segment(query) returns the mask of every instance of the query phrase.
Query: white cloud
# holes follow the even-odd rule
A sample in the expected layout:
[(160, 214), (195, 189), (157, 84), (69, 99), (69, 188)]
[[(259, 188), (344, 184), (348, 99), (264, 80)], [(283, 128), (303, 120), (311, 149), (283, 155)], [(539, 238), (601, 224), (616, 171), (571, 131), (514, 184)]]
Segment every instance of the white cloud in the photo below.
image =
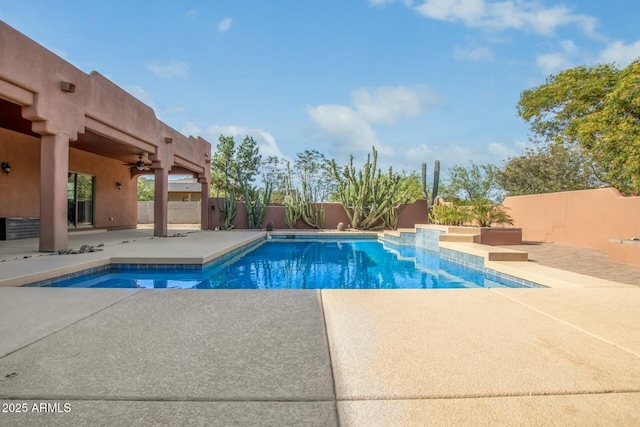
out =
[(490, 2), (486, 0), (426, 0), (413, 8), (420, 14), (431, 19), (454, 22), (461, 22), (468, 27), (501, 30), (513, 29), (520, 30), (528, 30), (543, 34), (552, 34), (558, 26), (575, 25), (586, 34), (591, 37), (599, 37), (596, 31), (597, 19), (591, 16), (573, 13), (571, 9), (561, 5), (545, 7), (538, 2), (523, 0), (510, 0)]
[(564, 40), (560, 42), (560, 45), (563, 50), (569, 54), (571, 54), (579, 52), (579, 49), (572, 40)]
[(453, 52), (453, 59), (460, 61), (490, 61), (494, 59), (493, 53), (490, 49), (486, 47), (470, 48), (462, 48), (456, 47)]
[(232, 23), (232, 19), (230, 18), (226, 18), (222, 20), (221, 20), (218, 25), (218, 30), (223, 33), (227, 31), (231, 28)]
[(147, 66), (147, 69), (151, 71), (156, 75), (160, 77), (172, 77), (187, 78), (189, 75), (189, 66), (185, 62), (179, 61), (172, 61), (166, 64), (151, 64)]
[(314, 108), (308, 108), (307, 111), (310, 117), (318, 127), (323, 137), (330, 139), (335, 152), (342, 154), (359, 153), (368, 152), (372, 146), (376, 146), (380, 150), (382, 147), (377, 137), (370, 124), (357, 112), (351, 108), (339, 105), (320, 105)]
[(375, 89), (372, 92), (366, 89), (360, 89), (352, 92), (351, 97), (358, 113), (364, 119), (370, 123), (380, 123), (391, 124), (401, 118), (413, 118), (438, 105), (442, 102), (442, 98), (439, 94), (434, 93), (424, 86), (407, 87), (403, 86), (386, 86)]
[(553, 74), (564, 69), (571, 67), (572, 64), (566, 53), (558, 52), (556, 53), (552, 53), (539, 55), (536, 59), (536, 65), (546, 74)]
[(385, 86), (373, 90), (361, 89), (351, 92), (351, 98), (355, 107), (327, 104), (307, 108), (307, 113), (315, 124), (321, 136), (330, 141), (334, 152), (340, 154), (351, 154), (358, 155), (369, 152), (374, 145), (381, 155), (392, 155), (393, 151), (390, 147), (381, 143), (372, 127), (375, 124), (385, 124), (390, 125), (403, 118), (414, 118), (429, 110), (442, 104), (443, 100), (442, 96), (433, 92), (424, 86), (407, 87), (403, 86)]
[(233, 136), (237, 147), (247, 135), (254, 138), (259, 148), (260, 153), (264, 159), (271, 156), (288, 159), (281, 151), (274, 136), (266, 130), (241, 126), (231, 125), (219, 125), (215, 124), (207, 128), (204, 137), (210, 141), (215, 150), (220, 135), (229, 136)]
[(604, 63), (615, 63), (620, 66), (626, 66), (633, 61), (640, 58), (640, 39), (634, 43), (630, 44), (626, 44), (621, 41), (616, 41), (610, 44), (600, 53), (599, 62)]
[(561, 51), (552, 53), (538, 55), (536, 59), (536, 65), (546, 74), (552, 74), (567, 68), (569, 68), (574, 65), (575, 59), (579, 58), (581, 53), (580, 49), (575, 44), (572, 40), (562, 40), (560, 44)]

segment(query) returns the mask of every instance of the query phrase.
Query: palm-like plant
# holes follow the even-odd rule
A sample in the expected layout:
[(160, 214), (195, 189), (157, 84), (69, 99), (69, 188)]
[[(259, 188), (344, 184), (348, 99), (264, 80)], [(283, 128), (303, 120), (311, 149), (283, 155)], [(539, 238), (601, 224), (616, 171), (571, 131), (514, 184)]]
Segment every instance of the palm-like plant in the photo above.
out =
[(513, 220), (502, 205), (496, 204), (489, 200), (483, 199), (473, 201), (471, 207), (471, 217), (477, 222), (480, 227), (491, 227), (492, 224), (508, 225), (512, 225), (514, 224)]

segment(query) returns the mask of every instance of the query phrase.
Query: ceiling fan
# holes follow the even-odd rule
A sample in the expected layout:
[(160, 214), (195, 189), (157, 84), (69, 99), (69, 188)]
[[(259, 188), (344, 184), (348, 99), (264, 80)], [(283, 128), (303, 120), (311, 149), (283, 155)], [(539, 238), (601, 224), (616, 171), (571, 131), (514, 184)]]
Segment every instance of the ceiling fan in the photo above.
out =
[(140, 171), (144, 171), (151, 170), (151, 167), (144, 163), (143, 159), (144, 155), (140, 154), (138, 156), (138, 161), (134, 163), (127, 163), (123, 165), (130, 167), (128, 168), (135, 168)]

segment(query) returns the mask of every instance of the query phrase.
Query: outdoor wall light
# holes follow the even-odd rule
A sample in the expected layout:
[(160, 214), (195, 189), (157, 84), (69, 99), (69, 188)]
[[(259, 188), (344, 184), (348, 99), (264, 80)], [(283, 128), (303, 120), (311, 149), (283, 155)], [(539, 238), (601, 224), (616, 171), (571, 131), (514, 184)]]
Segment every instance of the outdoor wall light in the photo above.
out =
[(11, 169), (11, 167), (9, 163), (7, 162), (2, 162), (1, 165), (2, 170), (8, 175), (10, 173)]
[(118, 190), (121, 190), (122, 186), (122, 183), (118, 181), (116, 183), (116, 188), (117, 186)]

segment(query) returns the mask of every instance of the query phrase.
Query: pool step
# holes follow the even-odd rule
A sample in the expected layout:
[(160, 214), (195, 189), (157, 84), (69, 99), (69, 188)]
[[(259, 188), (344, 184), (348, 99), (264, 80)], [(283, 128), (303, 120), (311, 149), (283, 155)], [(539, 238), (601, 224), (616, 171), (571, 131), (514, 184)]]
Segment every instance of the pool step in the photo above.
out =
[(484, 258), (487, 261), (528, 261), (528, 253), (508, 248), (489, 246), (475, 243), (455, 242), (440, 242), (440, 248), (450, 249), (455, 251), (469, 254)]
[(415, 228), (402, 228), (395, 230), (385, 230), (378, 233), (379, 238), (385, 241), (401, 245), (413, 245), (415, 240)]
[(398, 237), (402, 237), (403, 234), (415, 234), (415, 228), (399, 228), (395, 230), (385, 230), (384, 229), (383, 234)]
[(459, 242), (480, 243), (481, 238), (480, 234), (453, 233), (452, 233), (447, 234), (443, 234), (439, 236), (439, 242)]

